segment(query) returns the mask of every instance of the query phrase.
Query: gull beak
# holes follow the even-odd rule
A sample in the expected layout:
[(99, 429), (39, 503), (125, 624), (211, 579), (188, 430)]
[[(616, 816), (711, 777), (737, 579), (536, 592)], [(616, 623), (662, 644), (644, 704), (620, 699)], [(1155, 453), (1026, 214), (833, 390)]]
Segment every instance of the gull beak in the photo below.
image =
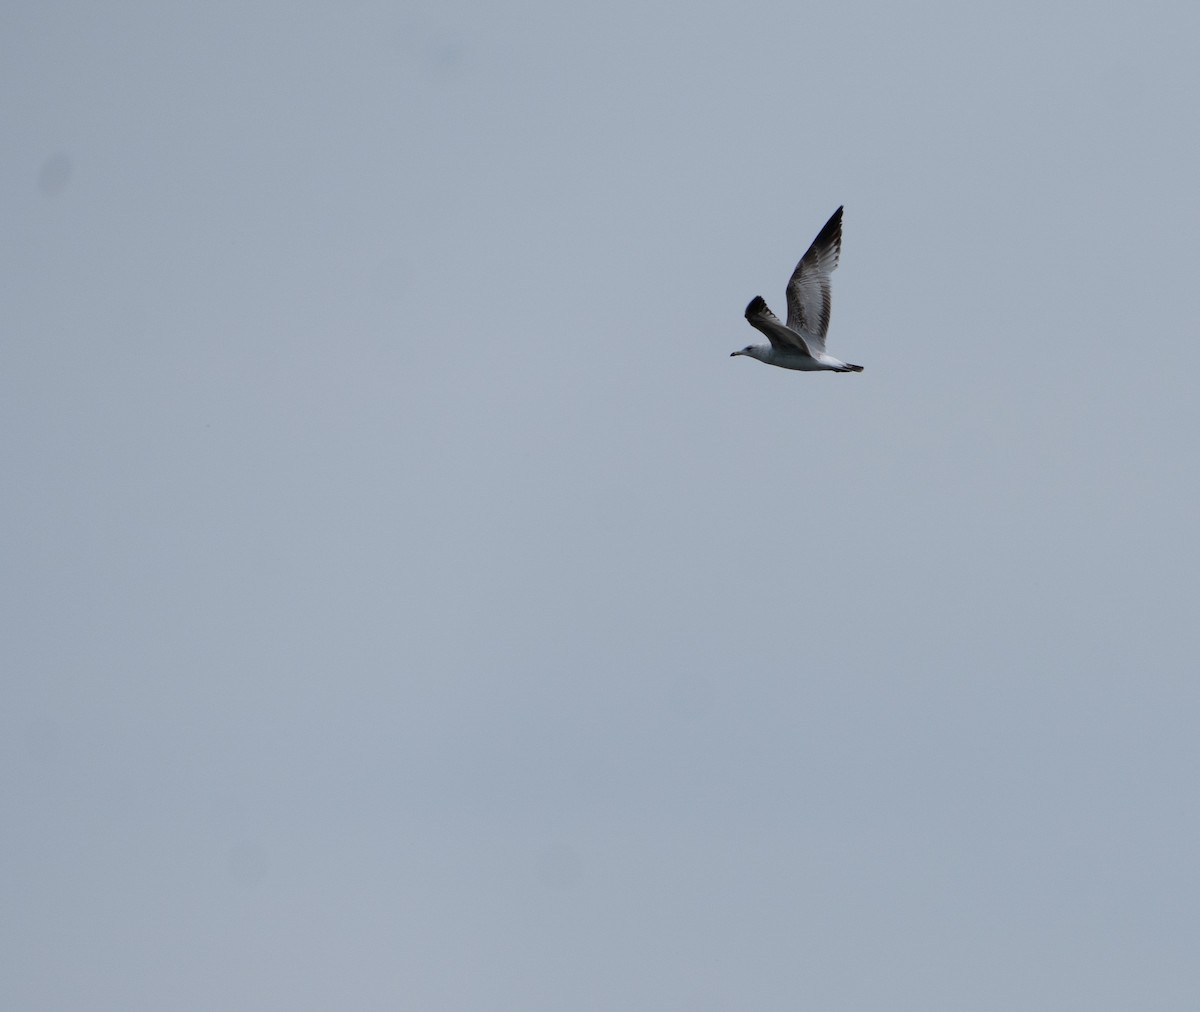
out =
[(730, 353), (730, 357), (736, 357), (742, 353), (738, 351), (737, 351)]

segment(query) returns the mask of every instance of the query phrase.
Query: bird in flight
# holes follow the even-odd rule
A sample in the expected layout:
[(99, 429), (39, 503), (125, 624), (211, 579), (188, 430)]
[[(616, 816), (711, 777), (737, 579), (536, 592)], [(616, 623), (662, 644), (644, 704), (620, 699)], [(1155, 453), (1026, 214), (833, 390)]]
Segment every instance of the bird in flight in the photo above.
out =
[(782, 323), (770, 310), (761, 296), (756, 296), (745, 309), (746, 320), (769, 339), (769, 345), (751, 345), (731, 353), (731, 357), (745, 355), (767, 364), (800, 371), (862, 372), (864, 367), (844, 362), (826, 353), (825, 342), (831, 311), (831, 272), (837, 267), (841, 248), (843, 207), (839, 207), (821, 230), (797, 265), (787, 285), (787, 324)]

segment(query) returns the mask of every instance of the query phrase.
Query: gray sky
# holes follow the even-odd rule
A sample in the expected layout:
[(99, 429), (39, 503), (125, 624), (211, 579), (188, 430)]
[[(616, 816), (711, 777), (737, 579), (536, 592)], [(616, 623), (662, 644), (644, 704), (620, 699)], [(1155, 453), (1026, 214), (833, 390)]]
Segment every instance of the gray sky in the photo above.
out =
[[(1200, 1005), (1197, 460), (1198, 8), (1191, 3), (576, 5), (8, 4), (0, 20), (3, 476), (0, 1004), (9, 1009), (820, 1010), (1192, 1010)], [(741, 311), (755, 293), (781, 311), (787, 275), (839, 203), (847, 215), (829, 346), (863, 375), (794, 374), (727, 355), (755, 338)]]

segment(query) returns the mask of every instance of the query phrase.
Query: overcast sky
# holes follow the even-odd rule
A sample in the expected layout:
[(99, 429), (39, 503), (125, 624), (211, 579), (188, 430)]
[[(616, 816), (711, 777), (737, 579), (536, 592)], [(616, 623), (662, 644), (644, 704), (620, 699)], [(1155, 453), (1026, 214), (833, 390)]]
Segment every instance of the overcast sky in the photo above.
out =
[[(1193, 1010), (1200, 1006), (1200, 768), (1197, 275), (1200, 227), (1200, 9), (1193, 3), (558, 4), (8, 3), (0, 16), (3, 572), (0, 618), (0, 1005), (16, 1010), (545, 1010)], [(793, 264), (837, 205), (847, 208), (828, 349), (864, 374), (797, 374), (728, 355), (756, 338), (741, 311), (759, 293), (780, 313)]]

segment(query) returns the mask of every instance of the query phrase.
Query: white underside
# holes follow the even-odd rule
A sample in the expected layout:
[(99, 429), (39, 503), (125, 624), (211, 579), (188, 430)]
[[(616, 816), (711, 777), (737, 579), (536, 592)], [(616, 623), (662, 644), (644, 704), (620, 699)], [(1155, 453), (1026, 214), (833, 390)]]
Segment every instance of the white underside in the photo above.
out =
[(812, 356), (784, 349), (778, 349), (765, 345), (759, 345), (738, 353), (752, 357), (766, 364), (799, 371), (846, 371), (848, 367), (846, 363), (825, 353)]

